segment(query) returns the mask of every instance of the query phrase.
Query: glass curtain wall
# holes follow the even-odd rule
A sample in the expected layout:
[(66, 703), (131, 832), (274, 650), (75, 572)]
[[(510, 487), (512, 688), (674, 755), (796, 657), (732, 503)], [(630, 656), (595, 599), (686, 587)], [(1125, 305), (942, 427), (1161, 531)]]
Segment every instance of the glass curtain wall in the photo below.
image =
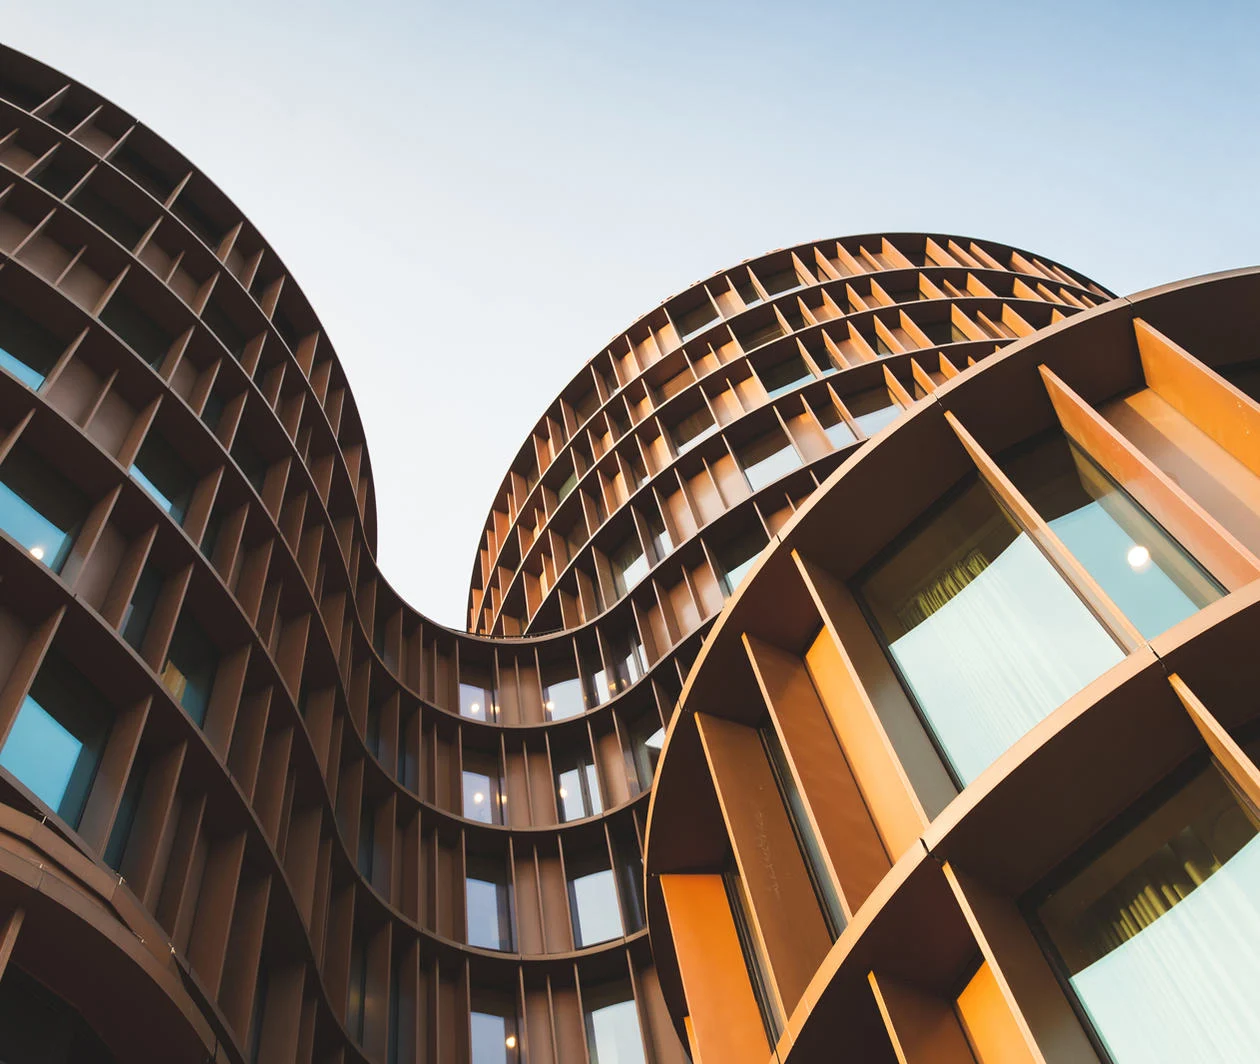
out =
[(1151, 639), (1222, 595), (1224, 590), (1159, 524), (1073, 443), (1057, 433), (1002, 459), (1003, 470), (1075, 557), (1146, 639)]
[(1086, 861), (1037, 905), (1034, 914), (1070, 988), (1114, 1064), (1253, 1064), (1260, 1056), (1260, 1010), (1256, 1006), (1256, 987), (1260, 985), (1260, 845), (1256, 812), (1241, 800), (1214, 764), (1199, 772), (1153, 808), (1147, 802), (1142, 816), (1091, 849)]
[(858, 582), (856, 588), (903, 679), (958, 780), (965, 785), (1051, 711), (1123, 657), (1121, 649), (1029, 537), (1001, 507), (974, 473), (904, 536)]

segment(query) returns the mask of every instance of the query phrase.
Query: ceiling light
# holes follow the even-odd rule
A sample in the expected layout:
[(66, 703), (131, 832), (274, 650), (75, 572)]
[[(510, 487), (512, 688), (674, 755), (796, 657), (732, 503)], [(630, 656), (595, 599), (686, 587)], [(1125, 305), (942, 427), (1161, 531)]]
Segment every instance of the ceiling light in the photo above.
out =
[(567, 789), (564, 787), (559, 787), (558, 794), (561, 799), (567, 799)]
[(41, 546), (35, 546), (30, 548), (29, 553), (37, 560), (42, 560), (45, 555), (45, 549)]
[(476, 792), (473, 797), (474, 797), (474, 802), (480, 804), (484, 799), (484, 795), (480, 792)]
[(505, 1040), (505, 1044), (508, 1049), (512, 1049), (516, 1048), (517, 1042), (517, 1037), (513, 1034), (509, 1034)]
[(1149, 549), (1142, 545), (1138, 544), (1131, 547), (1127, 552), (1126, 559), (1131, 568), (1136, 571), (1142, 571), (1148, 567), (1151, 561), (1151, 557)]

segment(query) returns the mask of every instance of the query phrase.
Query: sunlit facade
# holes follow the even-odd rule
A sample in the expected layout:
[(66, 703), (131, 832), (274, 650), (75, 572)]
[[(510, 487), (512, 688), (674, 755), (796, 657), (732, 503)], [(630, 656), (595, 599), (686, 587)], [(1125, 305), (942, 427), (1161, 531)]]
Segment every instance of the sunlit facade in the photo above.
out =
[(687, 680), (660, 759), (646, 841), (647, 902), (652, 943), (665, 999), (695, 1062), (811, 1064), (845, 1053), (866, 1063), (1243, 1064), (1260, 1058), (1260, 1024), (1247, 994), (1260, 974), (1260, 722), (1255, 697), (1260, 612), (1260, 363), (1247, 339), (1260, 323), (1260, 271), (1248, 270), (1175, 284), (1115, 302), (1027, 338), (921, 396), (904, 419), (848, 459), (783, 528), (713, 627)]
[[(204, 1063), (685, 1064), (689, 1052), (670, 947), (660, 968), (646, 930), (659, 885), (641, 861), (666, 727), (700, 646), (767, 546), (797, 525), (821, 483), (874, 448), (882, 455), (952, 383), (984, 375), (1006, 347), (1110, 302), (1112, 294), (1054, 262), (998, 243), (926, 233), (870, 234), (781, 249), (696, 283), (636, 321), (579, 369), (529, 435), (497, 490), (474, 558), (466, 633), (435, 624), (399, 598), (376, 567), (375, 491), (361, 423), (341, 362), (284, 262), (228, 198), (163, 139), (93, 91), (28, 58), (0, 49), (0, 1058), (11, 1064)], [(934, 503), (920, 530), (889, 529), (854, 606), (872, 617), (935, 731), (939, 793), (984, 771), (984, 763), (1085, 681), (1120, 660), (1109, 614), (1082, 607), (1023, 529), (973, 484)], [(1146, 636), (1228, 597), (1234, 583), (1088, 449), (1052, 442), (999, 457), (1071, 549), (1100, 535), (1146, 548), (1150, 580), (1135, 586), (1109, 555), (1080, 562)], [(948, 690), (939, 681), (959, 642), (948, 587), (982, 587), (1013, 616), (1003, 635), (1023, 649), (1051, 637), (1072, 641), (1072, 658), (1014, 670), (967, 636), (969, 674)], [(1058, 895), (1044, 898), (1046, 934), (1085, 980), (1102, 935)], [(764, 748), (801, 824), (812, 799), (794, 780), (797, 740), (766, 735)], [(849, 888), (816, 874), (819, 922), (832, 937), (852, 918)], [(761, 885), (730, 861), (729, 896), (755, 930)], [(1039, 580), (1055, 607), (1029, 611), (987, 564), (1000, 554), (1011, 582)], [(924, 557), (957, 525), (976, 543), (944, 565)], [(1170, 806), (1198, 828), (1222, 796), (1203, 788), (1202, 802)], [(782, 1025), (792, 1012), (767, 967), (759, 985)], [(959, 706), (987, 697), (985, 729), (973, 731)], [(1241, 849), (1217, 838), (1196, 875)], [(826, 865), (827, 840), (801, 836), (814, 864)], [(1018, 704), (1003, 704), (997, 688), (1011, 678), (1024, 684)], [(993, 627), (979, 608), (964, 619), (977, 639)], [(1085, 988), (1080, 995), (1099, 1014), (1110, 1006)]]

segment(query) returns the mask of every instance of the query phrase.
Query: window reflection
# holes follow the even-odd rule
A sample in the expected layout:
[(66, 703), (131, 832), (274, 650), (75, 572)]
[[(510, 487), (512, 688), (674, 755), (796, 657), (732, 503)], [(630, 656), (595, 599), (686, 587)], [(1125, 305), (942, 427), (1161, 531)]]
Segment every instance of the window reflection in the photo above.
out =
[(77, 489), (32, 451), (18, 444), (0, 465), (0, 527), (34, 557), (55, 572), (59, 572), (69, 554), (76, 531), (87, 509), (87, 504)]
[(1216, 766), (1210, 766), (1100, 851), (1087, 866), (1054, 891), (1037, 907), (1037, 915), (1078, 999), (1115, 1064), (1149, 1064), (1154, 1061), (1175, 1061), (1179, 1064), (1251, 1064), (1260, 1041), (1260, 1012), (1255, 1008), (1254, 993), (1260, 982), (1260, 848), (1256, 813), (1241, 803)]
[(35, 796), (73, 827), (77, 827), (101, 758), (109, 728), (110, 714), (97, 691), (71, 666), (56, 654), (49, 654), (21, 705), (0, 751), (0, 765), (22, 782)]
[(737, 455), (751, 488), (756, 491), (801, 465), (801, 459), (792, 443), (777, 428), (741, 448)]
[(185, 613), (180, 618), (171, 641), (166, 662), (160, 677), (162, 684), (183, 707), (196, 724), (203, 726), (218, 665), (218, 652), (198, 623)]
[(1222, 595), (1222, 589), (1193, 558), (1092, 460), (1061, 435), (1056, 434), (1004, 461), (1002, 468), (1075, 557), (1146, 639), (1153, 638)]
[(596, 767), (588, 757), (578, 754), (562, 762), (557, 758), (556, 779), (557, 807), (563, 822), (595, 815), (603, 809)]
[(504, 824), (504, 808), (506, 801), (498, 759), (495, 755), (465, 750), (464, 754), (462, 776), (463, 814), (466, 818), (488, 824)]
[(131, 475), (177, 523), (183, 523), (195, 486), (195, 479), (192, 473), (166, 442), (160, 436), (150, 433), (141, 447), (130, 469)]
[(834, 448), (844, 447), (856, 441), (856, 437), (849, 425), (834, 405), (829, 404), (816, 411), (819, 422), (828, 440)]
[(752, 529), (717, 550), (716, 560), (727, 596), (732, 595), (767, 543), (767, 536), (759, 529)]
[(756, 371), (767, 393), (768, 399), (773, 399), (812, 379), (813, 376), (800, 354), (792, 354), (772, 365), (759, 368)]
[(590, 1064), (647, 1064), (636, 1006), (629, 984), (611, 984), (600, 987), (583, 987), (586, 1034)]
[(500, 859), (469, 854), (467, 858), (467, 870), (465, 886), (467, 941), (472, 945), (494, 950), (509, 951), (513, 950), (513, 939), (511, 905), (511, 889), (505, 863)]
[(62, 345), (53, 335), (10, 304), (0, 302), (0, 368), (24, 383), (33, 390), (38, 390), (60, 356)]
[(624, 928), (619, 905), (614, 874), (610, 867), (592, 867), (593, 862), (574, 861), (570, 867), (569, 894), (575, 943), (580, 948), (622, 936)]
[(471, 1051), (471, 1064), (516, 1064), (521, 1059), (516, 1008), (510, 993), (498, 993), (485, 989), (477, 989), (472, 992), (470, 1021)]
[(665, 738), (665, 731), (656, 715), (649, 715), (632, 725), (630, 740), (631, 746), (630, 755), (633, 771), (632, 777), (638, 784), (640, 792), (650, 790)]
[(903, 409), (892, 397), (885, 386), (875, 388), (845, 396), (843, 400), (846, 408), (862, 432), (868, 437), (873, 436), (885, 426), (895, 420), (903, 413)]
[(959, 780), (966, 785), (1044, 716), (1123, 657), (1120, 649), (1028, 536), (1020, 530), (974, 474), (892, 548), (857, 587), (902, 676)]
[(565, 719), (583, 713), (587, 707), (582, 682), (578, 673), (576, 663), (562, 662), (550, 666), (544, 674), (543, 700), (546, 717), (551, 720)]
[(649, 572), (650, 563), (636, 533), (633, 529), (627, 537), (611, 554), (609, 559), (615, 588), (618, 596), (623, 596), (637, 585)]
[(459, 706), (461, 715), (478, 719), (494, 721), (498, 719), (498, 707), (494, 687), (489, 678), (478, 674), (477, 670), (461, 665), (461, 677), (459, 685)]

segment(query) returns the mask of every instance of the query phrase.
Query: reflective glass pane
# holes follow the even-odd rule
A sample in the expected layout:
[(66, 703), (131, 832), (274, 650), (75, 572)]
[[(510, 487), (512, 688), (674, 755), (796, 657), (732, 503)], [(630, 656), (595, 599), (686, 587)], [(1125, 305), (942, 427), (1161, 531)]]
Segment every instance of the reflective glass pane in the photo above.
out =
[(856, 436), (837, 408), (831, 404), (817, 410), (817, 416), (827, 438), (834, 448), (839, 448), (855, 442)]
[(1039, 720), (1123, 657), (1121, 650), (1027, 535), (1023, 534), (977, 478), (971, 476), (963, 489), (932, 509), (927, 519), (903, 538), (857, 587), (904, 679), (960, 780), (966, 785)]
[(39, 799), (71, 825), (77, 826), (99, 763), (108, 726), (107, 712), (93, 689), (67, 662), (50, 654), (20, 708), (0, 751), (0, 765), (22, 782)]
[(800, 354), (794, 354), (770, 366), (758, 368), (756, 372), (766, 390), (768, 397), (772, 399), (812, 379), (813, 376)]
[(1211, 766), (1120, 837), (1042, 903), (1037, 912), (1065, 968), (1071, 986), (1115, 1064), (1252, 1064), (1260, 1046), (1260, 1013), (1255, 1004), (1255, 989), (1260, 983), (1260, 845), (1255, 814), (1242, 805), (1216, 768)]
[(468, 874), (465, 881), (466, 897), (467, 939), (469, 944), (495, 950), (509, 951), (513, 948), (512, 933), (510, 891), (504, 872), (494, 861), (470, 857), (468, 861)]
[(0, 367), (32, 389), (37, 390), (61, 353), (62, 345), (53, 335), (16, 308), (6, 303), (0, 303)]
[(1222, 595), (1222, 589), (1183, 548), (1087, 456), (1061, 436), (1056, 435), (1002, 463), (1005, 472), (1105, 592), (1146, 638), (1153, 638)]
[(459, 682), (460, 715), (483, 720), (497, 720), (497, 708), (494, 690), (488, 682), (472, 680)]
[(584, 712), (586, 708), (585, 699), (580, 678), (576, 674), (569, 678), (561, 679), (552, 678), (546, 685), (543, 692), (546, 717), (553, 720), (564, 719)]
[(470, 1017), (471, 1051), (471, 1064), (515, 1064), (520, 1059), (516, 1019), (515, 1015), (497, 1011), (487, 1011), (484, 1003), (474, 1001), (474, 1007)]
[(879, 387), (843, 397), (844, 404), (854, 421), (867, 437), (873, 436), (885, 426), (898, 418), (903, 411), (902, 407), (893, 400), (886, 387)]
[(593, 763), (580, 759), (558, 770), (556, 774), (558, 807), (561, 820), (565, 822), (594, 815), (602, 811), (602, 801), (595, 767)]
[(575, 942), (580, 947), (588, 946), (602, 941), (622, 936), (624, 932), (616, 891), (615, 879), (611, 869), (604, 869), (576, 877), (570, 881), (570, 897), (573, 913)]
[(182, 615), (177, 625), (168, 652), (168, 658), (160, 677), (163, 685), (182, 706), (198, 726), (203, 725), (217, 669), (218, 652), (198, 624), (190, 616)]
[[(585, 1016), (588, 1047), (591, 1064), (646, 1064), (646, 1060), (636, 1007), (632, 997), (627, 999), (588, 1007)], [(605, 996), (593, 992), (585, 997), (599, 1003)], [(626, 987), (624, 993), (630, 994)]]
[(671, 433), (678, 455), (684, 453), (716, 430), (717, 425), (707, 405), (698, 408), (680, 420)]
[(146, 439), (130, 469), (130, 474), (173, 519), (182, 523), (192, 496), (195, 480), (193, 474), (165, 441), (161, 437), (151, 434)]
[(615, 585), (619, 595), (624, 595), (638, 584), (647, 574), (650, 568), (650, 562), (640, 543), (636, 534), (632, 533), (612, 554), (610, 558)]
[(9, 454), (0, 468), (0, 527), (34, 557), (54, 571), (59, 571), (72, 545), (74, 531), (86, 510), (86, 504), (75, 488), (34, 453), (19, 447)]
[(466, 754), (462, 777), (463, 814), (466, 818), (488, 824), (503, 824), (503, 804), (502, 782), (496, 766), (492, 766), (486, 757), (471, 757)]
[(792, 443), (777, 429), (741, 448), (738, 458), (753, 491), (758, 490), (799, 466), (802, 462)]

